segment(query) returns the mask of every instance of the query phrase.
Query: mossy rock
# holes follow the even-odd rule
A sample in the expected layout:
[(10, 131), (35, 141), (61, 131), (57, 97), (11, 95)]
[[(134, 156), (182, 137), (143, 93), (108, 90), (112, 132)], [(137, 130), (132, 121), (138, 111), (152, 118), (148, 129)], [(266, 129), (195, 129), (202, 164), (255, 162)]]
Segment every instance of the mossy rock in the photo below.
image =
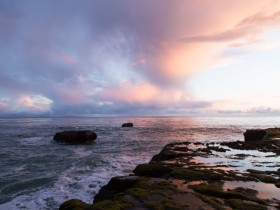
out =
[(228, 192), (237, 193), (241, 194), (249, 198), (254, 198), (252, 199), (256, 198), (256, 197), (258, 193), (258, 191), (256, 190), (251, 189), (247, 188), (237, 187), (237, 188), (230, 190), (228, 190)]
[(217, 210), (228, 210), (228, 207), (225, 206), (223, 202), (218, 199), (214, 197), (202, 195), (200, 195), (200, 198), (205, 202), (209, 204), (214, 208)]
[[(114, 191), (114, 193), (110, 195), (110, 198), (106, 199), (104, 197), (100, 200), (95, 200), (92, 206), (94, 210), (120, 210), (133, 209), (135, 206), (134, 199), (127, 199), (131, 197), (135, 199), (139, 202), (144, 206), (152, 210), (176, 210), (183, 209), (182, 205), (177, 204), (172, 201), (172, 196), (180, 191), (170, 183), (166, 181), (153, 181), (146, 178), (137, 178), (133, 184), (129, 187), (125, 184), (128, 188), (125, 189), (121, 187), (122, 191)], [(108, 185), (106, 190), (114, 188), (119, 182), (119, 178), (111, 180)], [(161, 202), (156, 201), (153, 199), (155, 196), (161, 198)]]
[(276, 137), (279, 138), (280, 136), (280, 128), (269, 128), (267, 129), (266, 130), (267, 134), (267, 138), (272, 138)]
[(126, 200), (122, 197), (118, 197), (118, 198), (111, 200), (106, 200), (98, 202), (93, 204), (93, 209), (91, 210), (125, 210), (129, 209), (133, 207), (133, 204)]
[(175, 159), (183, 156), (186, 156), (186, 154), (181, 152), (175, 152), (171, 150), (172, 151), (168, 150), (170, 151), (163, 151), (158, 154), (154, 156), (153, 157), (151, 161), (162, 161)]
[(126, 192), (126, 194), (128, 194), (136, 198), (140, 199), (144, 199), (148, 197), (151, 193), (152, 192), (148, 192), (146, 189), (138, 188), (130, 188), (132, 189), (128, 189)]
[(224, 145), (229, 147), (233, 149), (248, 150), (258, 150), (264, 152), (272, 152), (277, 154), (275, 155), (280, 155), (280, 141), (278, 140), (267, 140), (263, 141), (257, 141), (243, 142), (239, 141), (231, 142), (224, 142), (220, 144), (223, 145)]
[(264, 174), (264, 171), (257, 170), (253, 169), (247, 169), (248, 172), (252, 174)]
[(164, 201), (162, 202), (146, 202), (145, 205), (148, 209), (153, 210), (182, 210), (183, 207), (182, 206), (170, 201)]
[[(148, 180), (150, 181), (142, 181), (137, 183), (134, 188), (129, 189), (122, 194), (122, 196), (128, 196), (128, 195), (133, 197), (139, 201), (146, 207), (151, 210), (179, 210), (184, 209), (184, 206), (180, 204), (174, 202), (172, 196), (180, 192), (175, 186), (166, 181), (154, 181)], [(154, 197), (158, 197), (155, 200)]]
[(137, 176), (155, 177), (160, 177), (158, 178), (164, 177), (171, 173), (173, 170), (170, 166), (166, 166), (158, 164), (154, 164), (150, 163), (152, 164), (141, 164), (136, 167), (133, 171)]
[(146, 199), (148, 196), (156, 194), (161, 195), (167, 197), (171, 195), (172, 193), (176, 192), (176, 193), (180, 191), (173, 185), (166, 181), (152, 182), (154, 181), (141, 181), (137, 183), (134, 188), (131, 188), (126, 191), (125, 194), (128, 194), (140, 199)]
[(127, 176), (125, 177), (114, 177), (110, 180), (108, 184), (102, 187), (98, 193), (98, 194), (95, 195), (94, 199), (94, 203), (100, 201), (111, 199), (113, 199), (116, 194), (123, 192), (128, 189), (131, 188), (139, 182), (139, 181), (144, 180), (144, 178), (140, 178), (136, 176)]
[(241, 192), (227, 191), (228, 192), (223, 191), (223, 183), (219, 182), (220, 183), (205, 183), (197, 185), (190, 186), (192, 189), (199, 193), (211, 196), (216, 197), (227, 199), (233, 198), (240, 199), (246, 199), (246, 196), (240, 193)]
[(248, 201), (260, 204), (265, 204), (265, 200), (260, 199), (256, 197), (257, 193), (259, 193), (255, 190), (244, 188), (239, 187), (232, 190), (224, 191), (223, 188), (223, 184), (224, 183), (220, 182), (218, 183), (205, 183), (197, 185), (191, 186), (189, 187), (191, 188), (195, 191), (201, 194), (224, 199), (239, 199)]
[(80, 200), (76, 199), (73, 199), (69, 200), (65, 202), (60, 206), (59, 210), (93, 210), (93, 207), (90, 205)]
[(264, 206), (254, 202), (241, 200), (242, 199), (229, 199), (226, 201), (228, 205), (232, 207), (233, 209), (244, 210), (252, 209), (255, 210), (267, 210), (267, 207)]
[(202, 180), (211, 181), (217, 181), (221, 180), (226, 177), (222, 174), (218, 173), (214, 173), (213, 171), (209, 170), (198, 170), (192, 169), (176, 168), (170, 175), (170, 177), (177, 179), (183, 179), (187, 181), (194, 181), (198, 180), (198, 181)]
[(251, 176), (261, 181), (261, 182), (270, 183), (275, 183), (279, 182), (279, 180), (269, 175), (265, 174), (265, 172), (263, 172), (255, 170), (248, 170), (249, 173), (250, 171)]
[(278, 188), (280, 188), (280, 182), (276, 183), (275, 182), (275, 186)]

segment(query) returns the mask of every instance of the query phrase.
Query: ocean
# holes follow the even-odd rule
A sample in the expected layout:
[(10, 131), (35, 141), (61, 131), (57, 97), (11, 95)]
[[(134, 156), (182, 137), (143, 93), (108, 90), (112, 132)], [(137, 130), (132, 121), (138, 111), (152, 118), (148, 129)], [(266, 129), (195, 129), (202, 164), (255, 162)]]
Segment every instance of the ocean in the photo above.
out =
[[(98, 190), (109, 181), (112, 176), (130, 175), (137, 164), (146, 163), (168, 143), (186, 141), (200, 142), (227, 141), (243, 140), (243, 132), (247, 129), (276, 127), (280, 127), (280, 117), (251, 117), (247, 118), (239, 117), (141, 117), (119, 118), (26, 118), (0, 119), (0, 210), (27, 209), (33, 210), (58, 209), (61, 203), (72, 198), (82, 199), (90, 204)], [(69, 145), (56, 143), (53, 139), (54, 133), (69, 130), (85, 130), (83, 129), (95, 131), (98, 136), (93, 144), (85, 145)], [(134, 128), (121, 128), (123, 122), (134, 122)]]

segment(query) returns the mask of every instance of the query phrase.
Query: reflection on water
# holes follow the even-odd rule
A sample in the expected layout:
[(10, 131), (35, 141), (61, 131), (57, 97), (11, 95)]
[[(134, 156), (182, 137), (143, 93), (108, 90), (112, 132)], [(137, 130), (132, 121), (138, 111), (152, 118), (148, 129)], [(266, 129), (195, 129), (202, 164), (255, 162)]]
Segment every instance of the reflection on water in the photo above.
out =
[[(205, 145), (190, 143), (187, 145), (187, 149), (188, 148), (190, 150), (195, 151), (199, 149), (207, 148), (207, 146)], [(186, 147), (185, 145), (177, 145), (173, 148), (176, 150), (178, 150), (178, 148), (182, 147), (182, 148)]]
[[(261, 176), (265, 176), (277, 179), (279, 180), (279, 176), (276, 171), (277, 171), (280, 165), (280, 158), (275, 153), (271, 152), (264, 152), (256, 150), (243, 150), (233, 149), (229, 147), (222, 145), (218, 143), (209, 144), (208, 150), (209, 149), (212, 151), (206, 150), (206, 153), (201, 155), (192, 157), (192, 162), (199, 165), (201, 170), (213, 169), (217, 170), (223, 170), (224, 174), (228, 174), (230, 175), (233, 171), (236, 176), (244, 177), (244, 175), (249, 174), (248, 169), (252, 169), (258, 171), (274, 171), (275, 173), (271, 175), (261, 173), (260, 177)], [(261, 182), (264, 181), (260, 179), (260, 182), (250, 181), (225, 181), (223, 185), (223, 190), (225, 191), (232, 190), (236, 188), (246, 188), (258, 191), (257, 197), (261, 199), (268, 199), (272, 201), (271, 205), (269, 209), (274, 209), (274, 205), (278, 206), (278, 201), (272, 199), (280, 200), (280, 188), (275, 187), (275, 184)]]
[(193, 161), (198, 164), (203, 164), (207, 166), (228, 165), (232, 170), (241, 171), (245, 171), (249, 169), (252, 169), (264, 171), (276, 171), (280, 164), (280, 160), (278, 156), (274, 153), (270, 152), (263, 152), (256, 150), (243, 150), (233, 149), (226, 146), (221, 146), (220, 144), (210, 145), (228, 150), (224, 152), (211, 151), (213, 155), (209, 155), (206, 157), (200, 157), (202, 156), (193, 157)]
[(247, 188), (248, 188), (259, 191), (258, 192), (257, 197), (261, 199), (272, 199), (274, 198), (280, 200), (280, 189), (275, 186), (274, 184), (270, 184), (261, 182), (256, 182), (250, 181), (246, 182), (240, 181), (225, 181), (223, 187), (223, 188), (225, 191), (234, 189), (238, 187)]

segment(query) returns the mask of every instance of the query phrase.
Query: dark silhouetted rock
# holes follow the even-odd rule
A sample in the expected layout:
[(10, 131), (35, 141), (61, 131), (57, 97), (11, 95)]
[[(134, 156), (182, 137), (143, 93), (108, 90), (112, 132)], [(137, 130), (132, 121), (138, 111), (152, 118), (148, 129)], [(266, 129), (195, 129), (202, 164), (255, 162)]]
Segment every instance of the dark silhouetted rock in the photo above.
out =
[(244, 134), (245, 141), (250, 141), (263, 140), (265, 137), (267, 133), (266, 130), (262, 129), (253, 129), (251, 130), (246, 130), (246, 132)]
[(129, 122), (122, 124), (122, 127), (133, 127), (133, 123)]
[(158, 164), (150, 163), (148, 164), (140, 164), (132, 171), (138, 176), (156, 177), (161, 178), (172, 172), (174, 170), (171, 167)]
[(245, 141), (265, 140), (267, 140), (280, 139), (280, 128), (268, 128), (266, 129), (256, 129), (246, 130), (245, 134), (244, 132)]
[(70, 144), (83, 144), (85, 143), (94, 141), (97, 137), (97, 135), (95, 132), (87, 130), (82, 130), (78, 131), (65, 131), (54, 134), (56, 135), (52, 138), (56, 141), (59, 142), (64, 142)]
[(95, 195), (94, 199), (94, 203), (105, 200), (111, 199), (117, 194), (123, 192), (128, 189), (131, 188), (138, 183), (141, 179), (140, 180), (138, 176), (126, 176), (122, 177), (114, 177), (110, 180), (108, 184), (102, 187), (98, 193), (98, 194)]

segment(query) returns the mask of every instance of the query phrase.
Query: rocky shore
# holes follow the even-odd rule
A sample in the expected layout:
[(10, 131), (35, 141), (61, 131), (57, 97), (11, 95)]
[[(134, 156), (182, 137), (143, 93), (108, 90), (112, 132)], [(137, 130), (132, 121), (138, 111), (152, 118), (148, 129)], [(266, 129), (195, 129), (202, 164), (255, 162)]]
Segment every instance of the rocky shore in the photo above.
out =
[(80, 200), (74, 199), (67, 201), (60, 206), (60, 210), (105, 210), (132, 209), (143, 210), (147, 209), (158, 210), (209, 210), (216, 209), (221, 210), (240, 209), (252, 209), (256, 210), (269, 209), (280, 209), (280, 141), (277, 139), (266, 139), (265, 140), (210, 143), (202, 143), (192, 142), (174, 143), (166, 145), (161, 152), (153, 157), (149, 163), (138, 165), (130, 176), (112, 178), (108, 184), (102, 188), (94, 198), (93, 204), (87, 204)]

